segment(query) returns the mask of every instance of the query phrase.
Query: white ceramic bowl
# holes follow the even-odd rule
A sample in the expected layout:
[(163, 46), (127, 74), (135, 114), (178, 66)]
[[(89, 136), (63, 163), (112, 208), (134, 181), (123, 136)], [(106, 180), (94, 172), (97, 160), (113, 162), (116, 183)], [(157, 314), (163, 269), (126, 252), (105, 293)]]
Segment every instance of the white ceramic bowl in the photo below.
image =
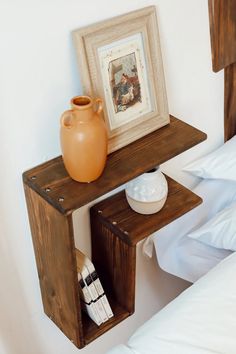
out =
[(164, 205), (167, 198), (168, 191), (168, 187), (167, 182), (165, 177), (162, 173), (159, 168), (155, 168), (150, 171), (139, 176), (133, 180), (127, 183), (125, 191), (127, 200), (131, 208), (135, 211), (141, 214), (152, 214), (157, 212), (161, 210)]
[(132, 209), (136, 212), (142, 214), (152, 214), (156, 213), (162, 209), (166, 201), (167, 197), (167, 196), (158, 201), (152, 202), (141, 202), (133, 199), (126, 194), (126, 197), (129, 204)]

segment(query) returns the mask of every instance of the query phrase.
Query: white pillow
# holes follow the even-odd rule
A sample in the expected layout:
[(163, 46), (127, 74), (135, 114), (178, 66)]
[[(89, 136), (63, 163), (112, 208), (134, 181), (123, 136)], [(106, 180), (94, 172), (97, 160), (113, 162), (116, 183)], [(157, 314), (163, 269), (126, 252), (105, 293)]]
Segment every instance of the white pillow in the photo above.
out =
[(201, 158), (189, 164), (183, 168), (184, 171), (189, 172), (194, 175), (206, 179), (221, 179), (232, 180), (236, 181), (236, 136), (232, 138), (216, 150)]
[(204, 179), (192, 191), (203, 198), (203, 203), (166, 226), (155, 233), (155, 235), (153, 239), (159, 265), (163, 270), (191, 282), (195, 282), (200, 277), (206, 273), (230, 253), (230, 251), (214, 248), (186, 236), (195, 229), (195, 230), (204, 224), (219, 212), (236, 201), (236, 183), (232, 181), (213, 179)]
[(202, 242), (208, 245), (216, 248), (229, 250), (236, 251), (236, 203), (233, 203), (232, 205), (226, 208), (219, 212), (212, 218), (206, 223), (199, 228), (192, 232), (186, 235), (191, 238)]

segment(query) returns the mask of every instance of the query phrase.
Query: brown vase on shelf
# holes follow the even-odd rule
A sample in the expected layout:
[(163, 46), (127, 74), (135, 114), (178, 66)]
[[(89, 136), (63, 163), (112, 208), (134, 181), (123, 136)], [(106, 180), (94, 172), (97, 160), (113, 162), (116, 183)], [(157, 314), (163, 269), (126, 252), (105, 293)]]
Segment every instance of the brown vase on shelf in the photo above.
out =
[[(100, 114), (103, 109), (103, 104), (100, 98), (94, 100), (90, 97), (86, 96), (77, 96), (71, 99), (71, 110), (64, 112), (61, 118), (61, 122), (60, 137), (63, 161), (66, 169), (71, 178), (79, 182), (91, 182), (97, 179), (102, 173), (105, 166), (107, 155), (107, 146), (108, 140), (106, 127), (103, 119)], [(97, 106), (95, 110), (93, 106)]]

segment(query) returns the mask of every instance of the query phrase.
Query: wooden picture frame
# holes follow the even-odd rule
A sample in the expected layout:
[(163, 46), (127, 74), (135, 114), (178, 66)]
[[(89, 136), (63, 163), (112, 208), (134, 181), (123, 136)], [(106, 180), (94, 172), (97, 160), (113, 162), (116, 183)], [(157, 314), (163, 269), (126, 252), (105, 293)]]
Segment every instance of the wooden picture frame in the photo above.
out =
[(83, 90), (83, 94), (102, 98), (104, 102), (104, 117), (108, 131), (109, 140), (108, 147), (108, 154), (121, 148), (170, 122), (165, 85), (157, 21), (155, 6), (151, 6), (73, 31), (73, 38), (76, 49)]

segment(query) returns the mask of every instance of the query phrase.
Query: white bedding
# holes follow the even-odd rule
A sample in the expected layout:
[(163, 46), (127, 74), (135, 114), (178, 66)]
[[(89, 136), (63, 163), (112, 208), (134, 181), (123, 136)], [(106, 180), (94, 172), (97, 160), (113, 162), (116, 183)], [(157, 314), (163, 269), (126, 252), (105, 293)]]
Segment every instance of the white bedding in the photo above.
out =
[(233, 253), (215, 267), (212, 270), (184, 292), (136, 331), (134, 335), (129, 340), (127, 345), (121, 345), (108, 352), (107, 354), (214, 354), (236, 354), (236, 276), (236, 253)]
[(200, 242), (187, 237), (187, 234), (193, 229), (200, 226), (208, 220), (220, 210), (226, 206), (234, 202), (236, 198), (236, 186), (235, 182), (219, 180), (203, 180), (193, 191), (203, 198), (203, 203), (194, 209), (157, 232), (153, 238), (159, 265), (165, 271), (191, 282), (194, 282), (206, 273), (232, 252), (223, 249), (219, 249), (204, 244)]

